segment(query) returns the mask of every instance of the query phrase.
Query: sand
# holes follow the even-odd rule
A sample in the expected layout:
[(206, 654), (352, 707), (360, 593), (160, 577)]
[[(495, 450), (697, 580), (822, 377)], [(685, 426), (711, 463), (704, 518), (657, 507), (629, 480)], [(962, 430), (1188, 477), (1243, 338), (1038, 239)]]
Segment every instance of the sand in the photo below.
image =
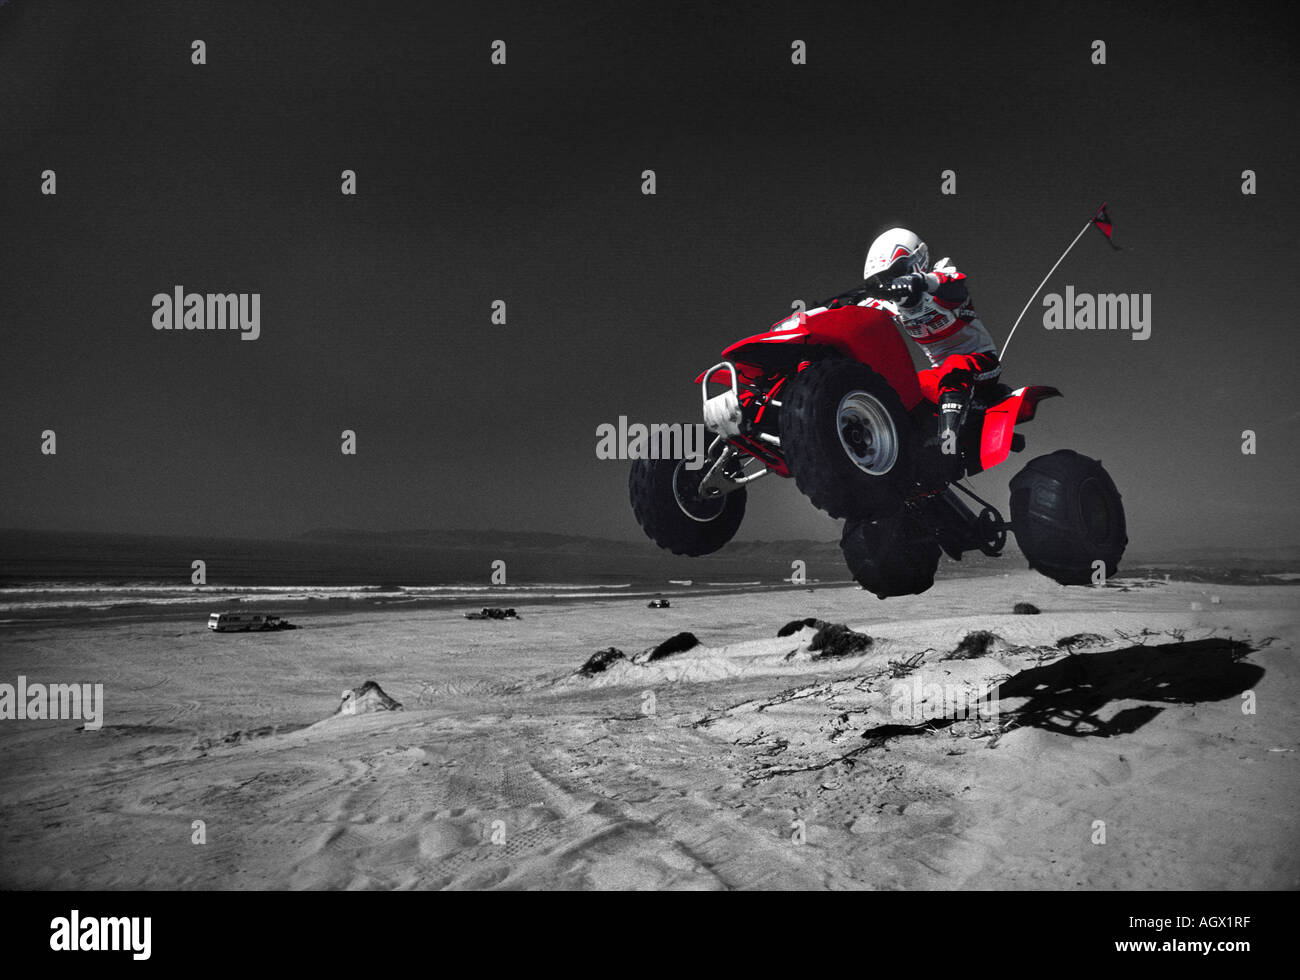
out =
[[(83, 732), (76, 721), (0, 721), (0, 886), (11, 888), (339, 889), (344, 888), (1288, 889), (1300, 886), (1300, 672), (1296, 670), (1297, 589), (1153, 583), (1145, 588), (1067, 589), (1026, 571), (1002, 577), (941, 580), (929, 594), (881, 602), (853, 587), (752, 596), (674, 598), (671, 609), (647, 609), (643, 600), (519, 607), (520, 620), (467, 622), (463, 609), (367, 611), (294, 617), (304, 628), (284, 633), (212, 635), (201, 621), (8, 628), (0, 636), (0, 680), (104, 682), (104, 728)], [(838, 660), (815, 657), (809, 629), (777, 639), (781, 626), (805, 616), (845, 624), (875, 640), (865, 652)], [(933, 717), (934, 699), (902, 718), (900, 689), (980, 696), (1000, 684), (996, 718)], [(374, 679), (403, 709), (336, 716), (341, 692)], [(683, 630), (701, 645), (654, 663), (631, 658)], [(595, 652), (614, 645), (629, 656), (590, 678), (574, 672)], [(999, 637), (977, 656), (945, 659), (974, 629)], [(1012, 615), (1015, 601), (1033, 602), (1041, 615)], [(1058, 639), (1093, 633), (1065, 650)]]

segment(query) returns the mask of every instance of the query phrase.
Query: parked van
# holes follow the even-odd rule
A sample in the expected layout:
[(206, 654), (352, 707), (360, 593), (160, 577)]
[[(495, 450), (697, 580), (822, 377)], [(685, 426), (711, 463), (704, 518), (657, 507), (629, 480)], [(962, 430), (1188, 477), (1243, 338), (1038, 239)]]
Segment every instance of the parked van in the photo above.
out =
[(210, 614), (207, 625), (210, 630), (220, 632), (276, 630), (285, 628), (286, 625), (279, 615), (222, 612)]

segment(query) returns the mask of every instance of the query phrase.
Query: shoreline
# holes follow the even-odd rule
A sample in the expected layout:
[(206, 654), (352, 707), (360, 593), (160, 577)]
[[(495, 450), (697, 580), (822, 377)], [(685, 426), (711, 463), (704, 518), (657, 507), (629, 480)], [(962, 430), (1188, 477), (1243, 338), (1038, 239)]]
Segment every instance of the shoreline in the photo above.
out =
[(113, 603), (109, 608), (59, 606), (27, 610), (0, 610), (0, 633), (37, 624), (46, 627), (106, 626), (119, 623), (178, 622), (196, 621), (205, 627), (208, 614), (246, 609), (307, 620), (323, 616), (373, 611), (475, 611), (486, 606), (503, 606), (521, 610), (556, 605), (563, 606), (665, 598), (672, 600), (758, 594), (778, 594), (836, 588), (858, 588), (851, 580), (794, 585), (787, 583), (692, 586), (665, 585), (661, 588), (633, 586), (626, 590), (607, 587), (601, 592), (573, 591), (546, 585), (516, 587), (519, 591), (503, 588), (471, 593), (430, 596), (404, 596), (398, 591), (378, 591), (370, 596), (278, 599), (271, 597), (234, 598), (216, 593), (211, 598), (179, 599), (166, 602)]
[[(205, 597), (182, 595), (159, 601), (117, 601), (99, 607), (87, 604), (41, 605), (37, 608), (4, 608), (5, 589), (0, 587), (0, 635), (29, 626), (62, 628), (130, 623), (201, 621), (205, 625), (208, 614), (242, 609), (307, 620), (326, 615), (371, 611), (433, 611), (451, 608), (468, 613), (491, 605), (521, 610), (546, 606), (665, 598), (673, 600), (859, 588), (850, 578), (792, 584), (788, 582), (699, 583), (687, 586), (677, 582), (617, 585), (574, 585), (566, 583), (531, 583), (515, 586), (441, 585), (435, 586), (359, 586), (347, 588), (348, 596), (302, 596), (316, 588), (326, 592), (340, 587), (287, 586), (271, 585), (209, 586)], [(1171, 584), (1198, 587), (1291, 589), (1300, 586), (1300, 573), (1205, 574), (1203, 570), (1146, 564), (1114, 576), (1107, 587), (1129, 588)], [(936, 582), (1004, 578), (1030, 573), (1022, 566), (967, 565), (943, 559)], [(109, 593), (137, 588), (170, 588), (154, 583), (118, 586), (97, 584), (78, 587)], [(39, 584), (8, 587), (40, 591)], [(278, 599), (276, 589), (298, 594)], [(435, 590), (447, 590), (435, 595), (426, 594)]]

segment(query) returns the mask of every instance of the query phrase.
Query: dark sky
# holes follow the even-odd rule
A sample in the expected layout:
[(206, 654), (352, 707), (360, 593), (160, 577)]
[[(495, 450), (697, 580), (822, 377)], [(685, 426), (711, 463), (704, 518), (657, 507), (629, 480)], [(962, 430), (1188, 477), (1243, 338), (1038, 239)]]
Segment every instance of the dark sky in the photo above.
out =
[[(968, 274), (979, 314), (999, 342), (1039, 280), (1103, 199), (1109, 202), (1119, 253), (1090, 230), (1044, 291), (1150, 292), (1153, 334), (1045, 332), (1037, 301), (1008, 352), (1004, 381), (1055, 385), (1066, 392), (1025, 429), (1030, 451), (974, 482), (996, 502), (1028, 456), (1067, 446), (1103, 459), (1126, 497), (1133, 551), (1203, 545), (1297, 543), (1296, 329), (1290, 290), (1297, 263), (1296, 41), (1263, 7), (1182, 5), (871, 5), (733, 4), (716, 13), (691, 5), (10, 2), (0, 8), (0, 317), (5, 339), (0, 397), (0, 526), (233, 535), (288, 534), (318, 526), (527, 528), (640, 539), (626, 502), (627, 463), (597, 461), (595, 429), (601, 422), (698, 420), (696, 376), (730, 342), (859, 281), (866, 245), (884, 227), (907, 224)], [(179, 284), (198, 292), (260, 292), (263, 336), (153, 331), (151, 297)], [(832, 537), (837, 529), (784, 480), (754, 486), (743, 538)], [(358, 172), (359, 196), (338, 193), (343, 168)], [(359, 455), (338, 452), (342, 429), (357, 430)], [(940, 195), (940, 171), (957, 171), (958, 195)], [(38, 452), (44, 428), (57, 430), (58, 456)], [(57, 197), (38, 193), (45, 168), (57, 170)], [(1240, 454), (1244, 428), (1258, 431), (1258, 456)], [(1239, 193), (1245, 168), (1258, 171), (1259, 195)], [(507, 300), (508, 324), (490, 324), (490, 302)], [(490, 43), (507, 41), (507, 66), (489, 64)], [(808, 42), (808, 65), (790, 64), (792, 40)], [(642, 170), (658, 172), (658, 195), (640, 194)], [(1107, 41), (1107, 65), (1089, 63), (1094, 38)], [(207, 42), (207, 65), (189, 63), (193, 39)]]

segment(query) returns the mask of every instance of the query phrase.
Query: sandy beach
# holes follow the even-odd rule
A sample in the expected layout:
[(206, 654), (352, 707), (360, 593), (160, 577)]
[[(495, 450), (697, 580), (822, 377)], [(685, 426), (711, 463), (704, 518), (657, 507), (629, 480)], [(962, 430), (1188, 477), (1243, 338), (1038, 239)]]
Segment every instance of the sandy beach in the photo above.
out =
[[(203, 620), (12, 626), (0, 633), (0, 681), (103, 682), (104, 726), (94, 732), (69, 719), (0, 722), (0, 886), (8, 888), (332, 889), (336, 888), (1289, 889), (1300, 886), (1300, 676), (1294, 659), (1299, 617), (1295, 588), (1120, 582), (1106, 589), (1064, 588), (1028, 571), (1004, 576), (940, 580), (928, 595), (880, 602), (853, 587), (756, 595), (680, 597), (667, 609), (647, 609), (644, 598), (519, 606), (520, 620), (466, 621), (463, 609), (374, 609), (296, 617), (302, 629), (271, 634), (210, 634)], [(870, 646), (842, 657), (818, 656), (811, 627), (776, 636), (788, 622), (809, 617), (871, 636)], [(997, 696), (995, 715), (957, 718), (921, 708), (929, 690)], [(334, 716), (342, 691), (375, 680), (404, 710)], [(684, 630), (700, 645), (653, 662), (636, 663), (637, 655)], [(613, 646), (628, 655), (591, 677), (575, 673), (595, 652)], [(1016, 601), (1037, 605), (1039, 615), (1012, 614)], [(898, 707), (907, 691), (918, 695), (905, 718)], [(962, 649), (972, 631), (994, 634)]]

